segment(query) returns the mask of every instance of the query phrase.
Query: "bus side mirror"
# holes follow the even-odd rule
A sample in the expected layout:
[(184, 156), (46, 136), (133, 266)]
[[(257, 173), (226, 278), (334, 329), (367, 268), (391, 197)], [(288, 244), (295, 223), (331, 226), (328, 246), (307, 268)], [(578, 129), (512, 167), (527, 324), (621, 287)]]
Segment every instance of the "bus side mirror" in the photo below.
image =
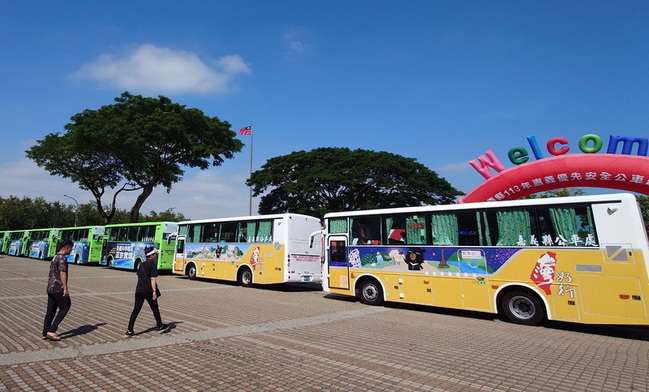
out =
[(313, 248), (314, 241), (316, 236), (318, 235), (322, 236), (324, 231), (320, 230), (310, 234), (309, 239), (309, 247), (312, 248)]

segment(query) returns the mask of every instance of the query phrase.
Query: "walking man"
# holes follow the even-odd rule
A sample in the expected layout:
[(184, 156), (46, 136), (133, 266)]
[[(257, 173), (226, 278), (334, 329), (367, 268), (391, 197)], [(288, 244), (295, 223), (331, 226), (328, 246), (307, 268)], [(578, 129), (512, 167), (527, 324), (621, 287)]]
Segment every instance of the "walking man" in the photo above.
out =
[(64, 241), (59, 244), (59, 248), (55, 256), (50, 263), (49, 275), (47, 289), (48, 298), (47, 309), (43, 325), (42, 338), (54, 341), (62, 340), (56, 333), (59, 325), (67, 314), (71, 306), (71, 303), (68, 286), (68, 265), (66, 256), (70, 254), (73, 248), (73, 243), (70, 241)]
[(157, 262), (158, 249), (151, 247), (146, 247), (144, 251), (147, 259), (141, 263), (137, 271), (138, 279), (135, 292), (135, 304), (129, 322), (125, 337), (130, 337), (135, 335), (133, 330), (136, 320), (145, 300), (146, 300), (152, 311), (157, 324), (156, 328), (159, 333), (163, 333), (169, 331), (169, 326), (162, 323), (162, 321), (157, 300), (160, 295), (157, 285), (156, 279), (158, 275), (157, 268)]

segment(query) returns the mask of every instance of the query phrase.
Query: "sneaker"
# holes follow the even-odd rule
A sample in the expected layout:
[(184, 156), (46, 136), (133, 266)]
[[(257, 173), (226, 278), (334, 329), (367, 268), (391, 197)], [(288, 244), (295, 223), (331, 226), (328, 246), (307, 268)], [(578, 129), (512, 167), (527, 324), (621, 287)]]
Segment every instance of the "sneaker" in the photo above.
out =
[(169, 325), (165, 324), (162, 325), (158, 327), (157, 328), (158, 333), (164, 333), (168, 332), (170, 328)]
[(129, 330), (127, 330), (124, 335), (126, 337), (136, 336), (135, 335), (135, 333), (133, 331)]

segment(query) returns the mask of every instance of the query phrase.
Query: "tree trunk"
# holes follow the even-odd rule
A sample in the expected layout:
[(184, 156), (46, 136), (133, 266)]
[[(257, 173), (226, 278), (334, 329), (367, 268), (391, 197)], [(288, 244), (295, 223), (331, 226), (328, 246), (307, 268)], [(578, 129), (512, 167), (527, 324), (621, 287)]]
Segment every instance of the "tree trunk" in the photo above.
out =
[(149, 186), (142, 188), (142, 192), (137, 198), (135, 203), (130, 211), (130, 222), (135, 223), (139, 222), (140, 209), (149, 196), (152, 194), (154, 188)]

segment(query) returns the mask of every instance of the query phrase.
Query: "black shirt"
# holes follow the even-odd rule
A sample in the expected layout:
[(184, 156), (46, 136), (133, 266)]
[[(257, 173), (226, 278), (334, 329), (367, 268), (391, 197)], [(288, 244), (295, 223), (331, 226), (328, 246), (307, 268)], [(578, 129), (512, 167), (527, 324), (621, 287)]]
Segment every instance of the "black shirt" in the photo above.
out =
[(151, 277), (158, 277), (157, 263), (153, 261), (146, 261), (141, 263), (137, 271), (138, 279), (136, 289), (136, 293), (152, 293), (153, 290), (151, 286)]

